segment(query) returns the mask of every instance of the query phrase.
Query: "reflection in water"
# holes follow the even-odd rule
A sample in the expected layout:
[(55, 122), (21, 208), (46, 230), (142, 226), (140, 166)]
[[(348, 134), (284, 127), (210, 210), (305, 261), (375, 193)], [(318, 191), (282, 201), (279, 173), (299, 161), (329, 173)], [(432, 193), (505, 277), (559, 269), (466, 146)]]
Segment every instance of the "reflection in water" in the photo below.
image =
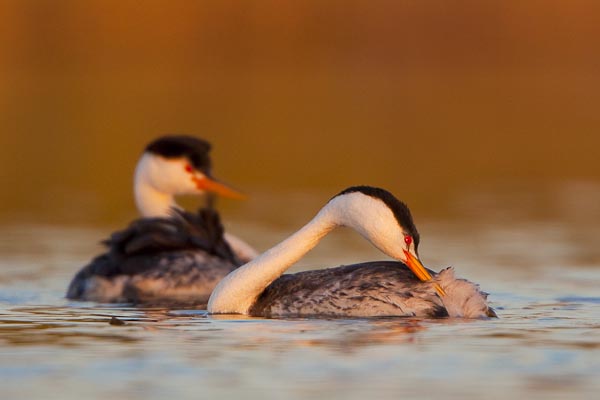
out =
[[(491, 294), (490, 299), (500, 318), (496, 320), (344, 319), (304, 319), (274, 320), (236, 316), (210, 316), (202, 309), (137, 308), (121, 305), (69, 302), (64, 297), (66, 286), (74, 271), (98, 251), (95, 241), (104, 234), (102, 230), (45, 226), (6, 226), (0, 230), (0, 349), (0, 372), (3, 398), (48, 398), (65, 399), (125, 397), (130, 399), (243, 397), (248, 399), (329, 397), (349, 399), (380, 398), (542, 398), (594, 398), (600, 388), (596, 371), (600, 370), (600, 314), (598, 252), (595, 241), (581, 239), (600, 235), (599, 228), (592, 223), (573, 224), (563, 217), (544, 221), (521, 218), (509, 225), (483, 219), (448, 220), (424, 223), (421, 252), (426, 264), (434, 269), (453, 262), (458, 274), (474, 278)], [(327, 239), (293, 270), (382, 257), (355, 234), (341, 232)], [(237, 224), (239, 235), (257, 238), (259, 248), (266, 248), (297, 227), (296, 221), (283, 219), (274, 224)], [(46, 389), (60, 387), (56, 394)]]
[[(227, 316), (211, 317), (201, 310), (140, 309), (122, 307), (94, 307), (73, 305), (66, 307), (17, 307), (4, 310), (0, 323), (0, 340), (5, 348), (22, 349), (17, 353), (7, 352), (1, 364), (2, 371), (12, 371), (15, 380), (8, 384), (8, 393), (17, 393), (40, 394), (33, 388), (23, 391), (20, 384), (27, 381), (43, 384), (49, 376), (58, 376), (63, 384), (74, 388), (64, 399), (91, 390), (98, 396), (108, 393), (106, 383), (126, 391), (128, 398), (141, 398), (150, 391), (140, 390), (139, 383), (159, 393), (171, 391), (188, 399), (198, 395), (230, 395), (258, 398), (267, 390), (280, 394), (291, 390), (292, 398), (329, 393), (357, 399), (367, 395), (364, 384), (384, 397), (395, 398), (399, 395), (427, 396), (434, 384), (437, 398), (456, 397), (478, 398), (489, 391), (543, 398), (553, 390), (557, 395), (590, 394), (597, 388), (594, 371), (598, 368), (598, 310), (577, 302), (556, 301), (528, 302), (510, 295), (499, 295), (497, 300), (505, 305), (501, 321), (387, 319), (323, 320), (304, 319), (278, 320)], [(121, 326), (110, 325), (113, 316), (126, 323)], [(29, 369), (20, 354), (37, 365)], [(543, 382), (556, 382), (547, 387)]]

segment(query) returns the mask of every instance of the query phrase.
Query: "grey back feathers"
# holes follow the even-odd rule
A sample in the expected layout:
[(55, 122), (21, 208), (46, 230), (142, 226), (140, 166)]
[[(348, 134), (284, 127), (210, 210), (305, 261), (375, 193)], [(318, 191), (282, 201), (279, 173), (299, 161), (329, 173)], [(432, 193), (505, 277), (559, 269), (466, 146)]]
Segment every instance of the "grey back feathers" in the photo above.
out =
[[(393, 261), (375, 261), (320, 270), (305, 271), (292, 274), (284, 274), (269, 285), (261, 294), (249, 310), (249, 315), (267, 317), (375, 317), (392, 316), (434, 318), (444, 317), (473, 318), (498, 317), (487, 302), (487, 293), (481, 291), (478, 285), (463, 279), (456, 279), (451, 268), (444, 269), (438, 275), (434, 271), (428, 270), (433, 277), (432, 281), (420, 281), (404, 263)], [(439, 297), (433, 283), (439, 283), (446, 292), (446, 296)]]
[[(143, 218), (135, 220), (124, 230), (113, 233), (110, 238), (103, 242), (108, 247), (112, 257), (123, 259), (122, 258), (139, 255), (178, 250), (201, 250), (232, 262), (239, 262), (231, 249), (224, 239), (224, 231), (218, 213), (210, 208), (202, 208), (196, 214), (176, 209), (172, 210), (173, 218)], [(119, 271), (123, 273), (138, 273), (135, 271)]]
[(260, 296), (250, 310), (250, 315), (269, 317), (285, 316), (290, 317), (310, 316), (345, 317), (403, 316), (418, 317), (447, 317), (448, 314), (441, 300), (430, 282), (421, 282), (402, 262), (388, 261), (376, 261), (320, 270), (315, 270), (283, 275), (268, 286)]
[(197, 214), (176, 210), (173, 218), (143, 218), (135, 220), (125, 229), (112, 234), (104, 243), (107, 247), (107, 252), (98, 256), (76, 274), (68, 288), (67, 297), (71, 299), (111, 302), (123, 302), (165, 304), (175, 302), (182, 304), (194, 304), (205, 303), (216, 284), (227, 274), (242, 264), (225, 240), (223, 234), (223, 229), (218, 213), (210, 208), (200, 209)]

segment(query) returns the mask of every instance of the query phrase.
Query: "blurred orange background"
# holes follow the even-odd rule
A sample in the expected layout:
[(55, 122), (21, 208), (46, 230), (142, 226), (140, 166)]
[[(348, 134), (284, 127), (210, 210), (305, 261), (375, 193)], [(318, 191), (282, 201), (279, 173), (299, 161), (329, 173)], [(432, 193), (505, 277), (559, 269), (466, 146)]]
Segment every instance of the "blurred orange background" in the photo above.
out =
[(136, 215), (131, 194), (132, 170), (146, 142), (164, 133), (190, 133), (212, 141), (215, 174), (249, 194), (320, 191), (331, 195), (351, 184), (371, 184), (386, 187), (418, 208), (421, 214), (433, 212), (458, 193), (516, 186), (530, 190), (555, 185), (588, 185), (597, 196), (600, 176), (600, 3), (595, 1), (298, 1), (155, 1), (1, 0), (0, 9), (0, 179), (2, 183), (0, 220), (113, 221)]

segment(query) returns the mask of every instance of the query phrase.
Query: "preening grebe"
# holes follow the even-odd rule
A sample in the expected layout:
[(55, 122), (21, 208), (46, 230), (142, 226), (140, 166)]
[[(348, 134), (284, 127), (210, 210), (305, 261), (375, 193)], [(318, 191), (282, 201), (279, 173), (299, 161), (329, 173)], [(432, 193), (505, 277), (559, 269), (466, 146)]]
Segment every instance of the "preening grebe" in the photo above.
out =
[(134, 185), (136, 205), (143, 218), (134, 221), (124, 230), (115, 233), (103, 243), (109, 248), (107, 252), (95, 258), (75, 275), (67, 291), (67, 297), (71, 299), (106, 302), (126, 302), (159, 304), (172, 303), (186, 305), (206, 303), (215, 285), (225, 276), (244, 262), (256, 256), (255, 251), (241, 239), (225, 234), (217, 212), (210, 208), (205, 208), (194, 214), (184, 211), (176, 204), (174, 196), (184, 194), (200, 194), (210, 192), (230, 197), (240, 197), (238, 193), (211, 177), (210, 144), (203, 140), (188, 136), (166, 136), (153, 141), (147, 146), (136, 167)]
[[(419, 235), (407, 206), (385, 190), (364, 186), (347, 188), (331, 199), (309, 223), (287, 239), (228, 275), (215, 287), (208, 304), (209, 313), (236, 313), (268, 317), (322, 316), (351, 317), (396, 316), (477, 318), (496, 315), (486, 302), (487, 294), (480, 291), (477, 285), (462, 279), (455, 279), (453, 271), (450, 267), (437, 274), (424, 268), (418, 258)], [(340, 226), (352, 227), (380, 250), (398, 261), (371, 262), (334, 268), (281, 275), (294, 263), (315, 246), (327, 233)]]

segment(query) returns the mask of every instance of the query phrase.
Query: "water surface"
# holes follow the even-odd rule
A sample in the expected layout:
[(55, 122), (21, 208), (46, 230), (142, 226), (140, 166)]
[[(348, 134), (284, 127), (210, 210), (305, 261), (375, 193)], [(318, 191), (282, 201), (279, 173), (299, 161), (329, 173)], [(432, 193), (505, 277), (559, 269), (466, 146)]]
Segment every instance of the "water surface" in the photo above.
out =
[[(133, 399), (238, 397), (251, 399), (278, 398), (302, 399), (314, 397), (355, 399), (374, 398), (529, 398), (594, 398), (600, 388), (600, 307), (598, 249), (580, 237), (598, 237), (599, 228), (590, 223), (574, 225), (567, 219), (522, 220), (505, 225), (471, 218), (459, 223), (455, 220), (422, 221), (419, 225), (423, 239), (421, 253), (426, 263), (435, 269), (453, 263), (460, 275), (482, 284), (501, 318), (494, 320), (345, 319), (323, 320), (308, 319), (274, 320), (228, 316), (211, 317), (203, 310), (183, 310), (72, 302), (63, 299), (65, 287), (75, 271), (101, 248), (95, 243), (109, 232), (105, 227), (6, 224), (1, 228), (0, 301), (0, 368), (2, 398), (12, 399), (101, 399), (112, 397)], [(294, 270), (372, 259), (383, 258), (352, 232), (339, 232), (328, 238)], [(265, 248), (298, 227), (296, 221), (273, 223), (246, 222), (235, 217), (228, 222), (241, 236), (251, 237), (259, 248)]]

